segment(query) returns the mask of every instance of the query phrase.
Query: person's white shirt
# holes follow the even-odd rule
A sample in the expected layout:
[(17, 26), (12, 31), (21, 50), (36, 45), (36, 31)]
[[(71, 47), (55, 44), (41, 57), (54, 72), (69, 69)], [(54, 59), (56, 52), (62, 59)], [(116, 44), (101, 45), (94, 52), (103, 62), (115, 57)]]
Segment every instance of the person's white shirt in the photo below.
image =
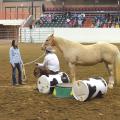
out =
[(14, 68), (15, 64), (15, 63), (19, 63), (23, 64), (23, 62), (21, 58), (20, 52), (18, 48), (14, 49), (12, 46), (9, 51), (10, 61), (10, 62)]
[(38, 63), (38, 66), (43, 66), (54, 72), (56, 72), (60, 70), (59, 61), (57, 56), (55, 56), (57, 55), (53, 53), (50, 53), (46, 54), (46, 55), (44, 59), (43, 63)]

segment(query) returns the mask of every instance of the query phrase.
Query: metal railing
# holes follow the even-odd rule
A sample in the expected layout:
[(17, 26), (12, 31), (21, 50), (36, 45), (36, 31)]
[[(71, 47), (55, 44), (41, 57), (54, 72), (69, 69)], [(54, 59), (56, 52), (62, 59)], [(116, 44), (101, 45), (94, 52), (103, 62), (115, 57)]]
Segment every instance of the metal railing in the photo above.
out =
[(53, 33), (54, 33), (54, 28), (34, 28), (30, 29), (29, 27), (21, 27), (23, 28), (15, 27), (10, 28), (12, 29), (4, 28), (4, 30), (1, 26), (0, 29), (0, 40), (14, 40), (12, 39), (19, 40), (21, 42), (26, 42), (37, 43), (41, 43), (46, 40), (47, 37)]
[(14, 29), (9, 30), (11, 29), (6, 30), (8, 29), (4, 30), (0, 29), (0, 40), (4, 40), (3, 39), (7, 40), (18, 39), (18, 34), (16, 30)]
[(27, 27), (25, 28), (21, 28), (19, 32), (20, 38), (19, 37), (20, 42), (26, 42), (37, 43), (41, 43), (47, 39), (47, 37), (53, 33), (54, 33), (54, 28), (33, 28), (31, 29)]

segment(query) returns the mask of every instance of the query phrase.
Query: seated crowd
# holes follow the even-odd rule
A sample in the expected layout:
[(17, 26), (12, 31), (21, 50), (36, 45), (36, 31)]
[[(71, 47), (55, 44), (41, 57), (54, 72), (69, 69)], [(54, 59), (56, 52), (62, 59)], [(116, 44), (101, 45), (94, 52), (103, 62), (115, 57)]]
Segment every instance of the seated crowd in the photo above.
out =
[(115, 16), (108, 14), (102, 14), (104, 15), (99, 15), (95, 16), (92, 20), (92, 26), (90, 27), (94, 27), (99, 28), (99, 27), (106, 28), (120, 28), (120, 16), (117, 15)]
[[(66, 12), (63, 14), (57, 14), (53, 13), (45, 14), (41, 15), (40, 19), (35, 22), (35, 27), (85, 27), (84, 25), (86, 20), (88, 19), (91, 20), (91, 27), (100, 28), (98, 27), (106, 28), (104, 27), (109, 28), (107, 27), (112, 28), (119, 28), (120, 26), (120, 16), (118, 15), (102, 14), (93, 16), (89, 16), (85, 15), (85, 13), (84, 12), (80, 13), (76, 13)], [(90, 27), (89, 25), (88, 27)]]

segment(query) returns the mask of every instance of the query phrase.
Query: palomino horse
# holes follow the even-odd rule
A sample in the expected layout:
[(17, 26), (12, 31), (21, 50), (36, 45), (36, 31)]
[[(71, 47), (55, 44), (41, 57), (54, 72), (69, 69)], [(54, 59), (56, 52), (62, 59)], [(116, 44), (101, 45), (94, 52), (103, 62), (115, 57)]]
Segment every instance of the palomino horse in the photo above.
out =
[(43, 42), (42, 49), (45, 49), (48, 45), (53, 46), (55, 46), (63, 53), (64, 57), (68, 63), (68, 64), (70, 68), (70, 72), (72, 79), (72, 83), (75, 79), (75, 66), (78, 65), (85, 65), (85, 66), (89, 65), (93, 65), (99, 63), (104, 62), (107, 68), (109, 75), (109, 79), (108, 86), (109, 88), (113, 88), (114, 83), (114, 79), (115, 79), (117, 84), (120, 83), (119, 78), (120, 80), (120, 54), (119, 50), (115, 45), (108, 43), (103, 42), (90, 45), (83, 45), (77, 42), (70, 41), (59, 37), (55, 37), (54, 35), (50, 35), (44, 43)]

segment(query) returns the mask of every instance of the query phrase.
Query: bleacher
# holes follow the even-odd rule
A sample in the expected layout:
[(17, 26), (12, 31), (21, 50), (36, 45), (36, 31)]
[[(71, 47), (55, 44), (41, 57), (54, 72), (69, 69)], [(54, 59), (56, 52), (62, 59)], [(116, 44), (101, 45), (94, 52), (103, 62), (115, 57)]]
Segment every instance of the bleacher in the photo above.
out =
[(86, 6), (82, 6), (80, 7), (64, 7), (66, 8), (59, 7), (55, 8), (54, 6), (54, 8), (50, 7), (45, 8), (45, 13), (51, 13), (56, 12), (54, 13), (58, 12), (56, 13), (62, 13), (64, 11), (65, 12), (69, 12), (67, 11), (72, 12), (77, 12), (84, 11), (82, 12), (95, 11), (103, 11), (107, 12), (114, 11), (118, 11), (119, 9), (119, 7), (115, 6), (90, 6), (84, 7)]
[[(3, 0), (3, 2), (28, 2), (33, 0)], [(38, 1), (40, 0), (36, 0), (34, 1)]]
[[(40, 21), (41, 20), (45, 23), (43, 24), (39, 24), (39, 19), (36, 24), (37, 24), (38, 27), (63, 27), (66, 25), (64, 25), (66, 18), (61, 15), (56, 14), (54, 17), (54, 20), (53, 18), (51, 22), (50, 22), (45, 19), (45, 17), (40, 17)], [(46, 15), (47, 17), (47, 14)], [(48, 15), (49, 15), (49, 14), (48, 13)], [(40, 25), (41, 26), (39, 26), (39, 25)]]
[[(83, 13), (85, 14), (85, 19), (82, 21), (83, 23), (82, 27), (87, 27), (87, 26), (89, 27), (92, 23), (92, 18), (93, 20), (95, 16), (109, 14), (112, 16), (118, 16), (119, 10), (119, 8), (114, 6), (112, 7), (113, 6), (105, 7), (106, 6), (100, 7), (92, 7), (88, 6), (90, 7), (76, 7), (72, 8), (74, 7), (68, 8), (70, 7), (60, 8), (62, 7), (54, 8), (45, 8), (45, 12), (44, 13), (40, 18), (40, 19), (36, 21), (35, 26), (38, 27), (80, 27), (77, 22), (75, 25), (71, 25), (74, 20), (78, 20), (80, 18), (76, 18), (75, 15), (75, 13), (77, 17), (78, 16)], [(67, 19), (69, 19), (69, 21), (72, 21), (69, 26), (68, 24), (67, 26)], [(49, 20), (47, 17), (49, 16), (50, 14), (52, 17), (50, 21)], [(68, 16), (64, 15), (65, 13), (69, 13), (72, 14)]]

